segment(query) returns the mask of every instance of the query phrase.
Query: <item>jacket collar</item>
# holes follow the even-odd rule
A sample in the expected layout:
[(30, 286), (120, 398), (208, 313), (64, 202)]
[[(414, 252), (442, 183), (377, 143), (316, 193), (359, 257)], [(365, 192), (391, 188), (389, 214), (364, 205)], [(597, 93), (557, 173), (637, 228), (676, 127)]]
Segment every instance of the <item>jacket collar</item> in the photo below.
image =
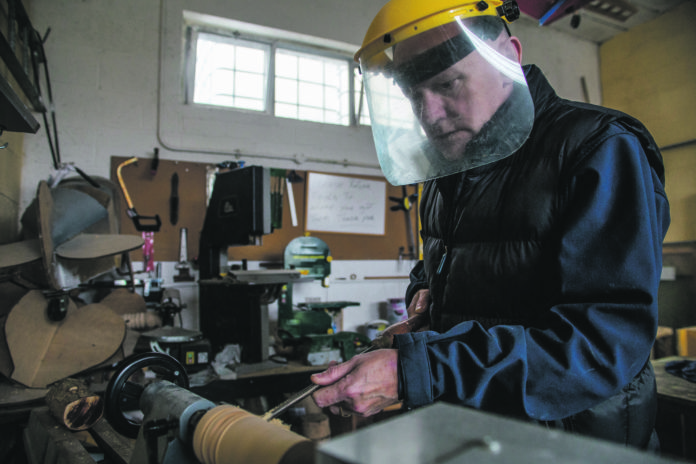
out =
[(554, 90), (540, 69), (535, 65), (525, 65), (523, 68), (527, 82), (528, 87), (535, 107), (535, 115), (542, 114), (553, 102), (559, 98)]

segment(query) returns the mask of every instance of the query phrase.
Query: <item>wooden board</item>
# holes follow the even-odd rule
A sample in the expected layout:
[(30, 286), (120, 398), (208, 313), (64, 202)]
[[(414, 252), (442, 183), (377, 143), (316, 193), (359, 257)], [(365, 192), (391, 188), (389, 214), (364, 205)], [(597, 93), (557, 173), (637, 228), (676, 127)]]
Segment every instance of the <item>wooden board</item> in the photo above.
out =
[[(150, 171), (151, 159), (142, 159), (136, 164), (122, 168), (122, 176), (134, 206), (139, 214), (145, 216), (160, 215), (162, 222), (161, 230), (154, 234), (154, 249), (155, 261), (178, 261), (180, 228), (184, 227), (188, 229), (187, 247), (190, 261), (198, 256), (200, 234), (203, 224), (206, 205), (206, 172), (213, 165), (191, 162), (180, 162), (160, 159), (157, 173), (153, 176)], [(384, 235), (364, 235), (318, 232), (309, 232), (326, 242), (335, 260), (399, 259), (399, 247), (407, 247), (406, 217), (403, 211), (392, 211), (388, 209), (398, 203), (390, 201), (389, 197), (402, 198), (402, 189), (386, 183), (387, 197)], [(283, 198), (282, 227), (263, 237), (263, 244), (258, 246), (229, 247), (228, 252), (229, 259), (235, 262), (244, 259), (282, 264), (285, 247), (293, 238), (306, 235), (305, 222), (307, 171), (296, 171), (303, 181), (291, 184), (297, 213), (298, 226), (293, 228), (287, 191)], [(176, 172), (179, 177), (179, 220), (175, 227), (169, 223), (169, 203), (171, 175)], [(121, 202), (121, 234), (138, 234), (131, 219), (126, 214), (125, 202)], [(130, 158), (124, 157), (111, 157), (111, 180), (118, 182), (116, 171), (119, 164)], [(384, 177), (366, 176), (350, 176), (358, 178), (384, 182)], [(142, 251), (135, 251), (130, 254), (134, 261), (142, 260)], [(413, 230), (417, 232), (415, 211), (411, 211)], [(415, 187), (407, 187), (408, 195), (415, 193)]]
[(117, 235), (103, 234), (80, 234), (57, 247), (56, 254), (61, 258), (78, 260), (93, 259), (110, 256), (138, 249), (143, 246), (144, 240), (136, 235), (129, 235), (121, 234)]
[(29, 240), (2, 245), (0, 245), (0, 269), (13, 267), (39, 260), (41, 257), (41, 250), (38, 238)]

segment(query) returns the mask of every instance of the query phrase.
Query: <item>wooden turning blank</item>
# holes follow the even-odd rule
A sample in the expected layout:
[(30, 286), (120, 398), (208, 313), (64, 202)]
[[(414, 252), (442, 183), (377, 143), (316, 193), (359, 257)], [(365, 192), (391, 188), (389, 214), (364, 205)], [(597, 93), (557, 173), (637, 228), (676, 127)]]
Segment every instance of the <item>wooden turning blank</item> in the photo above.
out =
[(198, 424), (194, 433), (193, 448), (197, 458), (204, 464), (229, 464), (242, 462), (246, 464), (287, 464), (313, 462), (314, 445), (311, 441), (280, 426), (267, 421), (244, 410), (230, 405), (223, 405), (212, 409), (206, 413)]

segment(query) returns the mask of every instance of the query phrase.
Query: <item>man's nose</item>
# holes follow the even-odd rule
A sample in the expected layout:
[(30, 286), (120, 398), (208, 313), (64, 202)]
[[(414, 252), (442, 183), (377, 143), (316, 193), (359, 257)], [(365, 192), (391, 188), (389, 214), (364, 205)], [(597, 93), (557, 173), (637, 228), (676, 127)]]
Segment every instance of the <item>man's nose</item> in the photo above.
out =
[(434, 124), (435, 123), (446, 116), (446, 111), (442, 97), (434, 92), (425, 89), (421, 94), (419, 100), (419, 118), (422, 123), (426, 125)]

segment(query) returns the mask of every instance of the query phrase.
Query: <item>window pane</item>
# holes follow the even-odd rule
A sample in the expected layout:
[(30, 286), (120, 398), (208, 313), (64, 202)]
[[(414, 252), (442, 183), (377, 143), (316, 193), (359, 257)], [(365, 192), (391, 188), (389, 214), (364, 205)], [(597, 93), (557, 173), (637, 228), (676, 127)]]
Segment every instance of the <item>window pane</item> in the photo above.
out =
[(300, 105), (313, 107), (317, 108), (323, 106), (323, 89), (321, 85), (303, 82), (299, 82), (299, 99)]
[(322, 62), (318, 58), (301, 56), (299, 60), (299, 79), (308, 82), (321, 83), (324, 79), (324, 67)]
[(258, 74), (238, 72), (235, 77), (235, 83), (236, 95), (243, 97), (256, 98), (254, 99), (263, 100), (264, 82), (258, 78)]
[(323, 110), (319, 108), (302, 107), (302, 106), (298, 108), (298, 115), (299, 119), (303, 120), (320, 122), (323, 121)]
[(254, 49), (241, 47), (237, 47), (235, 61), (236, 68), (241, 71), (247, 71), (259, 74), (263, 74), (265, 70), (265, 54), (263, 50)]
[(284, 53), (276, 52), (275, 70), (276, 76), (292, 78), (293, 79), (297, 79), (298, 71), (298, 57)]
[(297, 104), (298, 98), (297, 81), (295, 80), (281, 78), (277, 78), (275, 82), (276, 82), (275, 90), (276, 98), (276, 102), (283, 102), (288, 103)]
[(337, 112), (340, 108), (341, 104), (340, 98), (335, 89), (327, 88), (326, 91), (324, 101), (324, 107), (328, 110)]
[(195, 77), (193, 103), (199, 103), (263, 111), (266, 106), (266, 87), (270, 49), (268, 45), (237, 39), (216, 34), (200, 33), (197, 39), (196, 50)]
[(234, 73), (228, 70), (222, 69), (214, 70), (210, 77), (210, 95), (234, 95)]
[[(295, 118), (325, 123), (346, 125), (350, 124), (348, 92), (349, 84), (348, 78), (350, 66), (348, 59), (344, 60), (332, 58), (284, 49), (276, 50), (275, 111), (276, 116), (286, 117), (290, 114)], [(294, 113), (280, 103), (297, 103)], [(292, 66), (296, 66), (293, 71), (288, 70)]]
[(235, 102), (234, 106), (238, 108), (245, 109), (262, 111), (264, 109), (262, 105), (262, 101), (256, 99), (252, 99), (239, 97), (235, 97)]
[(275, 108), (275, 115), (279, 117), (284, 117), (298, 119), (297, 109), (298, 109), (297, 105), (291, 105), (279, 103), (276, 103)]

